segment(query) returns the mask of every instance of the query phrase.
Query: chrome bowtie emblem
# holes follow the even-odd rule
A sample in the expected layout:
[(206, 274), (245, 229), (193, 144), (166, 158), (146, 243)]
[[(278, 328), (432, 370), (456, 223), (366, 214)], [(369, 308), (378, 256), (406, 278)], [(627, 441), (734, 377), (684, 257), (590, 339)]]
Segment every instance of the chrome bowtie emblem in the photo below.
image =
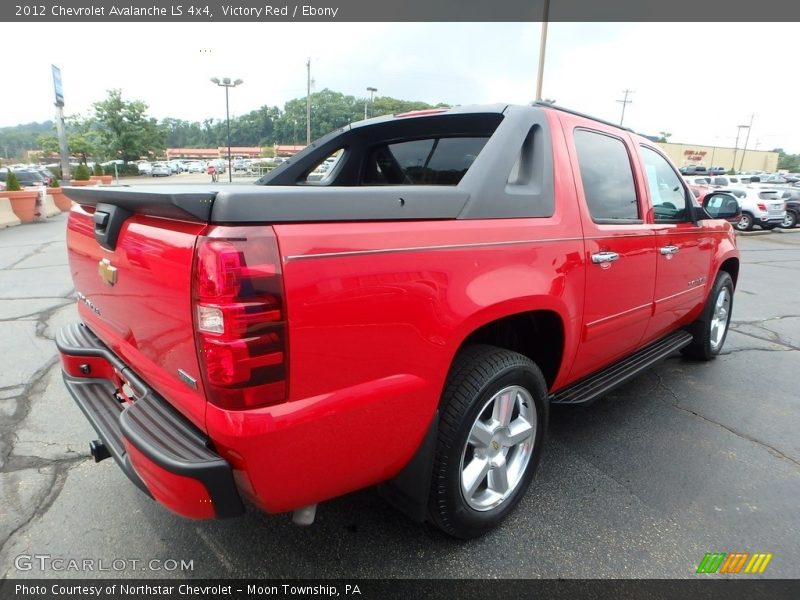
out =
[(103, 281), (110, 286), (113, 286), (117, 280), (117, 268), (112, 265), (109, 259), (104, 258), (99, 262), (98, 269), (98, 273)]

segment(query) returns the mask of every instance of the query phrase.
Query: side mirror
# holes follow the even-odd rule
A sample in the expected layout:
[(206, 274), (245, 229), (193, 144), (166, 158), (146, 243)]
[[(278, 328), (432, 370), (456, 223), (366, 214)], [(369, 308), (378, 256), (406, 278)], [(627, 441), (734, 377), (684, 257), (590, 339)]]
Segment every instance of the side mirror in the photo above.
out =
[(705, 196), (703, 200), (703, 207), (710, 216), (715, 219), (724, 219), (730, 221), (735, 221), (739, 219), (741, 215), (741, 209), (737, 199), (732, 194), (724, 193), (712, 193)]

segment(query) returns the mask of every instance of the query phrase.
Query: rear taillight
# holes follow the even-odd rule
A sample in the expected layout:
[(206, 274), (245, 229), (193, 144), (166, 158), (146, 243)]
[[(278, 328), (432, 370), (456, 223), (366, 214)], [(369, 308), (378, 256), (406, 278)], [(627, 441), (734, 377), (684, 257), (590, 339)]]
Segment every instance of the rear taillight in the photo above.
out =
[(768, 209), (765, 203), (759, 202), (757, 205), (759, 209), (760, 210), (764, 212), (768, 212)]
[(286, 320), (280, 255), (273, 230), (269, 227), (217, 227), (207, 236), (200, 236), (197, 241), (193, 277), (193, 296), (196, 345), (209, 401), (225, 409), (246, 409), (283, 402), (287, 396), (286, 373)]

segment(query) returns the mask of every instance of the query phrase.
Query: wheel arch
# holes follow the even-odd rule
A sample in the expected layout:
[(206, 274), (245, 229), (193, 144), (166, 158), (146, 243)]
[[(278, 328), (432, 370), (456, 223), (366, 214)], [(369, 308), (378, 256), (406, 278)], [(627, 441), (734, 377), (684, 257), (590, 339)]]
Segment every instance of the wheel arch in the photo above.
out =
[(720, 264), (719, 271), (724, 271), (728, 273), (731, 277), (735, 288), (737, 284), (740, 265), (739, 257), (729, 257)]
[[(507, 313), (490, 319), (476, 322), (468, 329), (452, 352), (447, 368), (448, 374), (459, 352), (470, 344), (487, 344), (518, 352), (538, 364), (549, 390), (557, 377), (563, 363), (565, 354), (565, 329), (563, 316), (553, 307)], [(385, 500), (412, 519), (418, 522), (425, 520), (427, 513), (427, 504), (438, 432), (439, 410), (438, 405), (425, 435), (412, 459), (394, 478), (379, 485), (377, 490)]]
[(540, 309), (513, 313), (491, 320), (473, 329), (461, 342), (451, 358), (450, 367), (462, 348), (472, 344), (486, 344), (513, 351), (529, 358), (539, 367), (549, 388), (556, 379), (563, 362), (565, 347), (565, 332), (563, 320), (558, 312), (550, 309)]

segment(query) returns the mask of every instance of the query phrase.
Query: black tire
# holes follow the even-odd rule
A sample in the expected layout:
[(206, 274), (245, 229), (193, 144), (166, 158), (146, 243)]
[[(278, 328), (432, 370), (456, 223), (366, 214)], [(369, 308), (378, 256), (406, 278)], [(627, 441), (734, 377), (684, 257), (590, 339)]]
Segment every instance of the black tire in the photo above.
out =
[[(482, 535), (500, 523), (516, 506), (529, 486), (537, 468), (546, 431), (549, 412), (547, 387), (543, 376), (536, 364), (523, 355), (493, 346), (473, 345), (465, 348), (458, 354), (448, 376), (441, 403), (437, 445), (434, 461), (432, 483), (429, 501), (429, 520), (444, 532), (458, 538), (467, 539)], [(479, 458), (492, 465), (491, 460), (479, 456), (478, 452), (493, 452), (496, 459), (502, 461), (508, 496), (496, 500), (497, 506), (475, 508), (476, 495), (496, 493), (489, 489), (490, 475), (496, 473), (494, 467), (478, 480), (484, 481), (476, 489), (485, 488), (480, 492), (473, 491), (469, 501), (462, 490), (462, 463)], [(508, 413), (509, 428), (499, 428), (483, 450), (474, 449), (468, 440), (478, 420), (491, 412), (490, 403), (501, 402), (499, 391), (512, 390), (502, 397), (513, 397), (513, 406)], [(512, 447), (505, 445), (503, 435), (511, 433), (510, 425), (521, 423), (523, 411), (527, 414), (531, 438)], [(536, 424), (530, 423), (535, 414)]]
[(754, 226), (754, 219), (751, 213), (745, 212), (741, 212), (740, 220), (734, 223), (734, 228), (740, 231), (751, 231)]
[(776, 224), (765, 224), (767, 225), (763, 225), (760, 227), (764, 230), (770, 231), (774, 229), (779, 226)]
[[(707, 361), (716, 357), (723, 347), (728, 331), (733, 307), (734, 289), (732, 278), (726, 271), (720, 271), (717, 276), (713, 287), (700, 317), (690, 326), (689, 330), (693, 335), (693, 341), (681, 350), (684, 356), (697, 360)], [(719, 339), (715, 339), (714, 325), (715, 321), (719, 322), (716, 306), (723, 291), (727, 293), (728, 300), (724, 322), (724, 330)]]
[(789, 229), (796, 227), (797, 223), (797, 214), (791, 210), (787, 210), (785, 219), (781, 225), (782, 228)]

